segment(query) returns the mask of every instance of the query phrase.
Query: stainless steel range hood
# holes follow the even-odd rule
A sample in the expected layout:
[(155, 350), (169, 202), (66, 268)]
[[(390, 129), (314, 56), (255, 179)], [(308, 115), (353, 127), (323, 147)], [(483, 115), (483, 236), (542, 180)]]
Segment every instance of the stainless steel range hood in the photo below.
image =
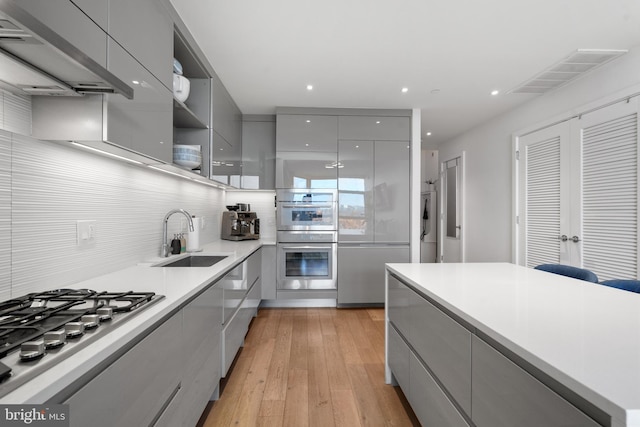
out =
[(6, 90), (34, 95), (77, 96), (87, 93), (119, 93), (129, 99), (133, 99), (133, 89), (54, 31), (20, 7), (20, 2), (15, 0), (0, 0), (0, 86)]

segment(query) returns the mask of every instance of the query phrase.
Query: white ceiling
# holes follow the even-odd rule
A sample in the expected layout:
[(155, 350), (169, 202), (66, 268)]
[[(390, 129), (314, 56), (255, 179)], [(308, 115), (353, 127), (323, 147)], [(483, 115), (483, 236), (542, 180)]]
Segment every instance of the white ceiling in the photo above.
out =
[[(243, 114), (274, 114), (276, 106), (360, 108), (422, 108), (422, 142), (434, 146), (538, 95), (505, 93), (578, 49), (628, 49), (640, 44), (640, 0), (315, 0), (170, 0), (241, 110)], [(496, 96), (489, 95), (495, 88), (502, 92)], [(312, 92), (305, 89), (308, 84), (314, 85)], [(427, 130), (433, 131), (432, 137), (424, 136)], [(407, 93), (401, 93), (402, 86), (409, 89)]]

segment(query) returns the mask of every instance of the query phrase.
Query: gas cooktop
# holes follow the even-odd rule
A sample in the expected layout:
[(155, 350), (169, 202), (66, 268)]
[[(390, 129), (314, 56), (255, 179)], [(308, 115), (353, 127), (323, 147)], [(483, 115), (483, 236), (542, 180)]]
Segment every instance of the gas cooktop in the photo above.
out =
[(31, 293), (18, 298), (0, 302), (0, 397), (74, 353), (103, 336), (117, 325), (128, 319), (138, 311), (163, 297), (151, 292), (101, 292), (85, 289), (59, 289), (43, 292)]

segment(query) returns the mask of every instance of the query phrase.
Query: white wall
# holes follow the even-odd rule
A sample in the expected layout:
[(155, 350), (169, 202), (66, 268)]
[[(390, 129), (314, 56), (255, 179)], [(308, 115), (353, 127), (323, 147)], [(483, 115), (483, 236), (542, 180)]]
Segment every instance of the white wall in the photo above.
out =
[[(462, 151), (466, 151), (466, 170), (464, 210), (466, 228), (465, 233), (466, 261), (471, 262), (512, 261), (512, 135), (521, 130), (548, 123), (581, 111), (582, 107), (600, 100), (610, 100), (614, 97), (631, 94), (640, 91), (640, 45), (623, 57), (598, 69), (567, 86), (541, 96), (454, 139), (439, 145), (439, 157), (441, 161), (454, 157)], [(506, 94), (502, 96), (519, 96)]]
[[(30, 292), (70, 286), (79, 281), (134, 265), (139, 262), (160, 255), (163, 218), (171, 209), (182, 208), (194, 215), (205, 217), (205, 229), (200, 240), (204, 244), (220, 239), (220, 215), (224, 208), (225, 192), (219, 189), (177, 178), (162, 173), (68, 147), (55, 143), (42, 141), (0, 130), (0, 246), (0, 301)], [(97, 220), (96, 244), (93, 248), (79, 249), (76, 244), (76, 220)], [(173, 215), (169, 222), (169, 237), (181, 230), (181, 215)]]

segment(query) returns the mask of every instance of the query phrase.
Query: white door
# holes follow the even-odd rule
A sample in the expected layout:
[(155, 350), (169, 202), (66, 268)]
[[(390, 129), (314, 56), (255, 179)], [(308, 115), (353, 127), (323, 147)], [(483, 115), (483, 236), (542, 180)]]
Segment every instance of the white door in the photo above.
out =
[(596, 111), (574, 120), (572, 140), (572, 168), (580, 170), (580, 174), (574, 174), (572, 187), (579, 190), (572, 192), (572, 205), (581, 208), (572, 210), (569, 240), (572, 250), (582, 266), (595, 272), (601, 281), (615, 278), (626, 279), (638, 278), (638, 97), (627, 102), (619, 103)]
[(638, 277), (638, 157), (638, 101), (635, 97), (627, 102), (615, 104), (519, 138), (518, 145), (518, 206), (517, 263), (532, 267), (544, 263), (562, 263), (590, 269), (602, 280), (614, 278), (631, 279)]
[(463, 155), (441, 163), (441, 199), (440, 197), (441, 215), (440, 239), (441, 245), (441, 262), (464, 262), (464, 253), (463, 238), (464, 234), (462, 209), (463, 197), (463, 164), (464, 152)]
[(570, 212), (569, 194), (570, 176), (569, 149), (570, 127), (569, 122), (564, 122), (519, 138), (518, 159), (518, 213), (519, 232), (518, 239), (518, 263), (531, 267), (541, 264), (550, 263), (572, 264), (567, 243), (568, 223)]

